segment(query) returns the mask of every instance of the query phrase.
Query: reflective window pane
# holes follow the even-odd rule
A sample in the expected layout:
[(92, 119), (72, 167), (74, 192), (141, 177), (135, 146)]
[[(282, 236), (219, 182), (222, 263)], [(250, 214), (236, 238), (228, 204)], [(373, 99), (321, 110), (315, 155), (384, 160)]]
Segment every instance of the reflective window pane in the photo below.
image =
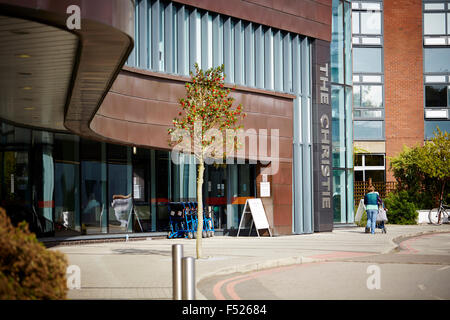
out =
[(344, 2), (344, 21), (345, 33), (344, 31), (345, 37), (345, 74), (345, 83), (352, 85), (352, 71), (351, 67), (352, 63), (352, 37), (351, 12), (351, 8), (350, 3)]
[(355, 154), (354, 166), (362, 166), (362, 159), (363, 155), (361, 154)]
[(341, 223), (346, 223), (346, 201), (347, 197), (346, 193), (347, 187), (347, 182), (345, 178), (345, 170), (338, 170), (334, 169), (333, 172), (333, 200), (334, 222)]
[(379, 12), (361, 12), (361, 34), (381, 34), (381, 13)]
[(428, 35), (441, 34), (445, 34), (445, 13), (425, 13), (424, 16), (424, 34)]
[(346, 86), (345, 91), (346, 98), (345, 105), (345, 132), (346, 130), (345, 136), (346, 158), (346, 168), (353, 168), (353, 126), (352, 121), (353, 123), (352, 114), (353, 98), (352, 89)]
[(385, 171), (383, 170), (366, 170), (365, 173), (365, 180), (368, 181), (370, 180), (368, 179), (372, 179), (373, 182), (384, 182), (385, 180)]
[(55, 187), (54, 191), (55, 199), (55, 222), (59, 227), (55, 228), (56, 232), (60, 231), (67, 235), (74, 231), (81, 231), (80, 224), (79, 191), (79, 140), (77, 136), (66, 134), (55, 134), (54, 147), (53, 153), (55, 161)]
[(352, 31), (354, 34), (358, 34), (360, 33), (359, 22), (359, 12), (352, 12)]
[(344, 83), (344, 68), (343, 70), (344, 62), (344, 38), (343, 13), (343, 6), (342, 2), (337, 1), (333, 1), (333, 6), (332, 33), (332, 41), (330, 45), (331, 76), (331, 81), (337, 83)]
[(362, 110), (361, 117), (366, 118), (382, 118), (382, 111), (380, 110)]
[(447, 13), (447, 34), (450, 34), (450, 13)]
[(82, 224), (81, 229), (82, 233), (92, 234), (99, 233), (107, 233), (107, 215), (106, 207), (107, 203), (106, 192), (106, 185), (107, 181), (105, 160), (106, 156), (106, 151), (105, 144), (93, 141), (86, 140), (82, 140), (80, 146), (81, 170), (81, 220)]
[(428, 73), (445, 73), (450, 72), (450, 48), (425, 48), (424, 51), (424, 71)]
[(446, 107), (447, 105), (447, 86), (443, 85), (436, 85), (432, 86), (425, 86), (425, 106), (428, 107)]
[(439, 127), (439, 129), (443, 132), (450, 132), (450, 121), (425, 121), (425, 139), (430, 139), (434, 137), (434, 133), (432, 132), (436, 131), (436, 128)]
[(131, 183), (132, 179), (131, 156), (131, 152), (130, 147), (115, 145), (108, 145), (107, 151), (108, 159), (108, 211), (109, 233), (119, 233), (131, 231), (142, 231), (140, 230), (133, 230), (133, 222), (130, 218), (130, 215), (132, 207), (132, 196)]
[(378, 108), (382, 107), (383, 100), (382, 91), (382, 86), (376, 85), (370, 85), (368, 86), (364, 85), (362, 86), (361, 87), (361, 106), (364, 107), (369, 107)]
[(372, 155), (368, 154), (366, 155), (365, 156), (365, 166), (384, 166), (384, 156), (382, 155)]
[(338, 167), (345, 168), (345, 152), (346, 148), (345, 139), (345, 107), (344, 92), (344, 88), (340, 86), (332, 86), (332, 97), (331, 95), (332, 103), (332, 145), (333, 167)]
[(382, 73), (381, 52), (381, 48), (353, 48), (353, 73)]
[(355, 177), (355, 181), (364, 181), (363, 172), (364, 171), (355, 171), (357, 170), (354, 171)]
[(353, 94), (354, 108), (358, 108), (361, 107), (361, 93), (360, 95), (361, 90), (361, 86), (359, 86), (355, 85), (353, 88)]
[(450, 108), (450, 86), (448, 86), (447, 93), (447, 106), (449, 106)]
[(383, 121), (354, 121), (354, 139), (356, 140), (360, 139), (361, 140), (379, 140), (383, 139), (384, 135), (383, 130)]

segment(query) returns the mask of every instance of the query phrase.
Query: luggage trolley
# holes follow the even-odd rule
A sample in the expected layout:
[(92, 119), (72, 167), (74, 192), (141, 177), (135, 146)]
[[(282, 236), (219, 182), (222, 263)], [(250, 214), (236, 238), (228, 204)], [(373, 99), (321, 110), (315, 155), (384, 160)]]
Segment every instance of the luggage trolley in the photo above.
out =
[[(203, 212), (203, 225), (202, 236), (203, 238), (212, 237), (214, 236), (214, 228), (211, 213), (207, 211), (206, 207)], [(195, 214), (195, 222), (194, 235), (194, 239), (197, 235), (196, 232), (198, 224), (198, 215), (197, 217), (198, 206), (197, 202), (191, 202), (191, 207), (194, 208)]]
[(186, 215), (187, 234), (187, 238), (191, 239), (196, 237), (195, 233), (197, 225), (197, 217), (196, 212), (194, 208), (190, 202), (184, 202), (183, 204), (185, 205), (186, 209)]
[(183, 203), (177, 202), (169, 202), (168, 205), (169, 220), (170, 228), (168, 238), (175, 238), (186, 237), (187, 229), (187, 224), (185, 220), (185, 213), (186, 209)]
[(204, 222), (203, 227), (206, 232), (206, 237), (213, 237), (215, 232), (214, 227), (213, 216), (213, 212), (205, 209), (204, 212)]

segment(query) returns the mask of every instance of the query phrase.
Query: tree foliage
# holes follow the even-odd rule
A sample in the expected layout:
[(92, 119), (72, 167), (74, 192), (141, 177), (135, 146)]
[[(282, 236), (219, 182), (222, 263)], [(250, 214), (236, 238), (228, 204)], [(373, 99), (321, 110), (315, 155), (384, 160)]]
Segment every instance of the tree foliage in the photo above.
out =
[(436, 132), (434, 132), (434, 138), (426, 143), (422, 149), (422, 155), (418, 161), (418, 165), (421, 171), (427, 176), (436, 181), (440, 188), (440, 196), (443, 197), (445, 188), (450, 179), (450, 141), (448, 132), (442, 132), (438, 127)]
[[(186, 97), (179, 100), (180, 106), (182, 110), (173, 121), (173, 127), (168, 129), (171, 140), (169, 144), (178, 147), (178, 151), (193, 153), (198, 164), (197, 185), (198, 218), (197, 235), (197, 258), (202, 258), (201, 241), (203, 226), (203, 204), (202, 193), (204, 166), (206, 159), (216, 159), (218, 163), (222, 163), (223, 159), (230, 150), (228, 142), (224, 151), (224, 144), (228, 141), (230, 133), (234, 133), (243, 126), (239, 123), (245, 116), (241, 105), (233, 108), (234, 99), (229, 96), (232, 89), (225, 86), (224, 65), (204, 71), (195, 63), (195, 74), (190, 71), (191, 81), (185, 84)], [(240, 147), (236, 135), (231, 135), (233, 140), (232, 146), (234, 150)]]
[(410, 200), (415, 203), (416, 207), (420, 209), (428, 209), (436, 205), (437, 200), (448, 197), (450, 173), (450, 142), (448, 132), (443, 133), (438, 129), (434, 134), (434, 138), (427, 142), (422, 146), (418, 145), (411, 148), (405, 146), (402, 152), (397, 156), (390, 159), (390, 167), (398, 183), (397, 191), (406, 191)]

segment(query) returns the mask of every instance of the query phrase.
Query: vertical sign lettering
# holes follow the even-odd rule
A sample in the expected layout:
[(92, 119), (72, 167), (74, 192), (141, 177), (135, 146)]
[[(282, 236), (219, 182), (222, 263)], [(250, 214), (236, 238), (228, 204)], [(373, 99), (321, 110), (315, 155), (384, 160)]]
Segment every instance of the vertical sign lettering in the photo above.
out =
[[(320, 138), (321, 149), (320, 162), (321, 173), (323, 178), (325, 179), (321, 184), (322, 199), (321, 204), (321, 208), (331, 208), (330, 173), (330, 121), (329, 117), (327, 113), (323, 113), (320, 118), (321, 133)], [(327, 85), (329, 81), (328, 62), (326, 64), (320, 67), (320, 84), (321, 82), (320, 91), (320, 104), (330, 105), (329, 90)]]

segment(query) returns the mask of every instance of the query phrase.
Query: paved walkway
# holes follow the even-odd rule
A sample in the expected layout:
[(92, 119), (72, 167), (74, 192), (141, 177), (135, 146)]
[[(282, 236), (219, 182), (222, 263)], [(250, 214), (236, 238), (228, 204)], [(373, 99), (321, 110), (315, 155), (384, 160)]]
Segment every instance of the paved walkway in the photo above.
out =
[[(450, 232), (450, 224), (438, 226), (427, 225), (407, 226), (387, 225), (388, 233), (383, 235), (378, 228), (376, 235), (364, 234), (364, 228), (336, 228), (333, 232), (271, 237), (216, 237), (203, 239), (203, 259), (196, 260), (196, 282), (213, 275), (260, 270), (280, 266), (351, 257), (366, 253), (386, 253), (396, 249), (400, 239), (433, 232)], [(69, 290), (68, 299), (172, 299), (172, 273), (171, 248), (173, 244), (184, 244), (184, 256), (195, 256), (195, 240), (181, 239), (149, 239), (140, 241), (100, 243), (52, 247), (51, 250), (58, 250), (66, 254), (70, 264), (79, 266), (81, 270), (81, 289)], [(197, 299), (205, 298), (197, 291)]]

